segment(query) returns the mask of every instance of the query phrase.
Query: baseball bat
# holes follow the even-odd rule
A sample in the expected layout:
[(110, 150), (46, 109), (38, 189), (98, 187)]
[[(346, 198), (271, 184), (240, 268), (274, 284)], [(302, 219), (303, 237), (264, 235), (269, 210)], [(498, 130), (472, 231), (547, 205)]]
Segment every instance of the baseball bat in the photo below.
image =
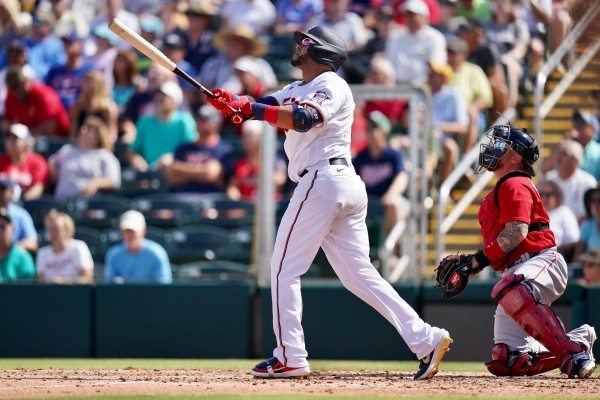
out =
[(182, 70), (162, 52), (130, 28), (117, 18), (113, 18), (108, 27), (114, 33), (152, 60), (180, 77), (192, 85), (206, 95), (210, 97), (214, 97), (213, 93), (189, 75)]

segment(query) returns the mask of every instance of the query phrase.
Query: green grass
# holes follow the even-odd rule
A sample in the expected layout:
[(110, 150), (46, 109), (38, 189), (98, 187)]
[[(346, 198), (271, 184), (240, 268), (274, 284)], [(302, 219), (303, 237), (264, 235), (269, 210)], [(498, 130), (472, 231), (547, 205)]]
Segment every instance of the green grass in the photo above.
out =
[[(222, 359), (84, 359), (74, 359), (62, 358), (58, 359), (48, 358), (37, 359), (31, 358), (14, 358), (12, 359), (0, 359), (0, 369), (13, 369), (17, 368), (40, 369), (122, 369), (128, 367), (146, 369), (213, 369), (222, 370), (237, 369), (244, 370), (249, 369), (260, 360)], [(368, 370), (413, 371), (418, 367), (418, 361), (377, 361), (321, 360), (310, 360), (312, 370)], [(443, 362), (441, 369), (450, 372), (486, 372), (483, 362)]]

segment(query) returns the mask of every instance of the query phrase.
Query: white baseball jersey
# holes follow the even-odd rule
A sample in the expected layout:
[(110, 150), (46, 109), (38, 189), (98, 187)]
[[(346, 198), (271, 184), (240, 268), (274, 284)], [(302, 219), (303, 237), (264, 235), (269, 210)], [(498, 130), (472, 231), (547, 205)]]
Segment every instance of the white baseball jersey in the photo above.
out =
[(350, 151), (351, 129), (355, 104), (348, 84), (340, 77), (334, 71), (324, 73), (307, 83), (298, 80), (288, 85), (273, 95), (280, 105), (286, 105), (295, 103), (312, 105), (321, 115), (323, 122), (319, 127), (315, 127), (307, 132), (287, 131), (284, 149), (289, 160), (288, 173), (291, 179), (296, 183), (300, 178), (298, 174), (321, 161), (333, 158), (345, 158), (350, 164)]
[[(378, 311), (395, 327), (410, 349), (421, 359), (430, 354), (447, 332), (425, 323), (418, 315), (379, 274), (370, 262), (368, 233), (365, 221), (368, 199), (364, 183), (356, 173), (350, 161), (350, 141), (355, 103), (348, 85), (335, 72), (324, 72), (308, 83), (294, 82), (272, 96), (281, 104), (310, 104), (321, 114), (323, 122), (306, 132), (288, 130), (284, 147), (289, 160), (289, 177), (298, 183), (279, 226), (271, 262), (271, 289), (273, 309), (273, 327), (277, 342), (273, 355), (285, 365), (291, 367), (304, 367), (308, 365), (301, 319), (302, 309), (300, 278), (310, 267), (320, 247), (323, 249), (334, 271), (347, 289)], [(346, 159), (346, 165), (337, 160), (332, 164), (331, 158)]]
[(43, 273), (45, 282), (52, 282), (53, 278), (57, 277), (64, 278), (75, 278), (80, 276), (80, 271), (94, 268), (94, 263), (89, 249), (86, 243), (80, 240), (72, 239), (64, 250), (59, 253), (54, 252), (50, 244), (39, 249), (36, 256), (36, 266), (38, 273)]

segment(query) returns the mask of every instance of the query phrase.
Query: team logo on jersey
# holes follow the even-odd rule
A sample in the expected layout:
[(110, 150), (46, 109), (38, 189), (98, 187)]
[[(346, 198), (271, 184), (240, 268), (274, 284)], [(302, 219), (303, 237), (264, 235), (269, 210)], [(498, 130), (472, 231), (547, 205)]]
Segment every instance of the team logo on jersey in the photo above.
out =
[(331, 99), (329, 96), (329, 95), (322, 91), (316, 91), (312, 96), (310, 100), (320, 105), (326, 100)]

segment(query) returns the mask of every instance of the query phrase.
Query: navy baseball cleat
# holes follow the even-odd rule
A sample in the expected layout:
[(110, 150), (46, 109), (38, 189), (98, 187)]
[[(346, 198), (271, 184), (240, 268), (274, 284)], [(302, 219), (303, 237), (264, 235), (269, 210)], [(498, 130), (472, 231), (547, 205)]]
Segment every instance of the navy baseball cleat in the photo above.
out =
[(284, 365), (275, 357), (273, 357), (256, 365), (251, 371), (252, 375), (259, 378), (293, 378), (304, 379), (310, 375), (310, 370), (309, 366), (301, 367), (288, 367)]
[(432, 378), (438, 371), (438, 367), (445, 353), (449, 348), (450, 344), (454, 342), (447, 331), (443, 330), (442, 337), (432, 352), (422, 359), (419, 366), (419, 369), (415, 375), (413, 380), (426, 380)]
[(594, 371), (596, 367), (594, 360), (590, 359), (588, 355), (584, 352), (579, 352), (581, 353), (572, 354), (570, 358), (561, 368), (561, 372), (567, 374), (568, 378), (573, 378), (578, 377), (582, 379), (586, 379), (590, 377)]

